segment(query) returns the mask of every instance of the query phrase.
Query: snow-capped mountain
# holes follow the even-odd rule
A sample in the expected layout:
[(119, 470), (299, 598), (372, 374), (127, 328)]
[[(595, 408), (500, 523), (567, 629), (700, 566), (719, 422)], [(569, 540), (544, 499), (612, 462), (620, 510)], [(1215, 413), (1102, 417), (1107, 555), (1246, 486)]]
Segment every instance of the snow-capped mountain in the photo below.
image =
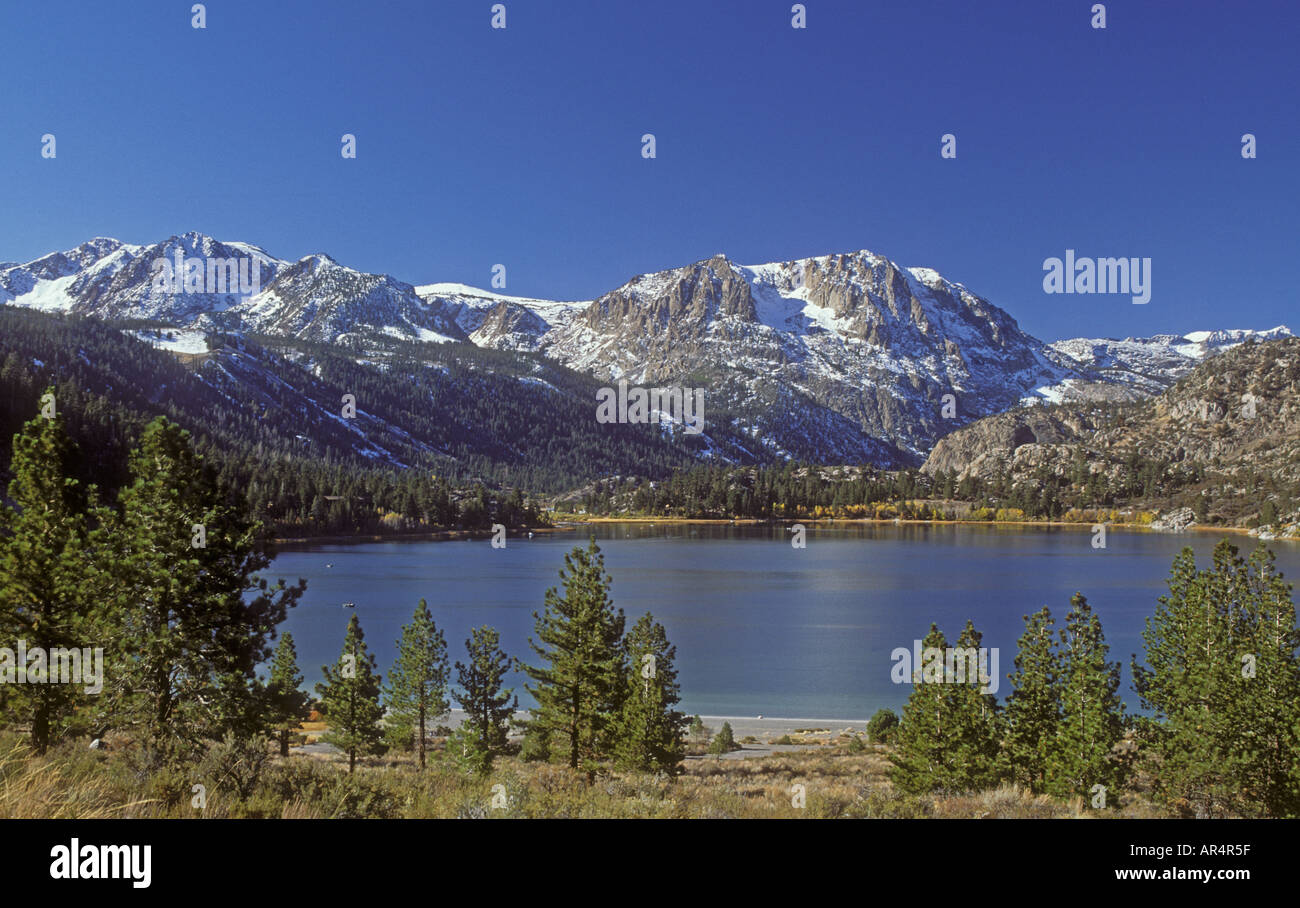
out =
[(509, 296), (456, 283), (437, 283), (414, 287), (420, 298), (451, 313), (457, 326), (477, 345), (491, 348), (534, 351), (540, 347), (540, 338), (555, 328), (566, 326), (579, 311), (590, 305), (590, 301), (561, 302)]
[[(442, 343), (458, 341), (505, 351), (536, 352), (605, 381), (706, 388), (708, 419), (753, 442), (747, 455), (894, 466), (919, 463), (938, 439), (970, 421), (1031, 401), (1144, 397), (1161, 392), (1206, 357), (1247, 340), (1288, 336), (1289, 330), (1204, 332), (1120, 340), (1072, 339), (1048, 345), (1022, 331), (1010, 315), (965, 287), (925, 268), (906, 268), (867, 250), (746, 267), (721, 255), (682, 267), (639, 276), (594, 300), (565, 302), (517, 297), (448, 282), (413, 286), (389, 276), (350, 270), (324, 254), (292, 262), (277, 259), (259, 247), (189, 233), (147, 247), (103, 238), (24, 264), (0, 265), (0, 302), (111, 319), (142, 319), (193, 331), (216, 328), (346, 345), (364, 354), (397, 340)], [(255, 287), (214, 286), (200, 279), (190, 293), (158, 280), (158, 262), (255, 260), (259, 279)]]
[(1132, 388), (1149, 395), (1161, 393), (1205, 358), (1236, 346), (1248, 340), (1264, 341), (1293, 336), (1285, 325), (1270, 329), (1259, 331), (1245, 329), (1191, 332), (1184, 335), (1156, 335), (1149, 338), (1101, 339), (1076, 338), (1051, 343), (1050, 350), (1066, 359), (1061, 361), (1090, 373), (1101, 380)]
[[(239, 242), (221, 242), (193, 232), (144, 247), (99, 238), (65, 253), (57, 253), (30, 263), (0, 269), (0, 302), (108, 319), (145, 319), (185, 327), (236, 329), (330, 343), (379, 334), (419, 341), (468, 340), (448, 310), (418, 297), (413, 287), (386, 275), (368, 274), (342, 266), (326, 255), (311, 255), (293, 263), (277, 259), (259, 247)], [(159, 278), (163, 262), (174, 271), (178, 259), (198, 259), (205, 267), (196, 277), (199, 289), (181, 293)], [(234, 272), (206, 266), (215, 261), (238, 263)], [(249, 279), (235, 288), (230, 277)]]
[[(1012, 317), (975, 294), (927, 269), (904, 269), (881, 256), (865, 251), (753, 266), (738, 265), (722, 255), (681, 268), (640, 276), (589, 303), (553, 303), (494, 295), (456, 285), (417, 287), (422, 298), (465, 307), (458, 321), (477, 345), (540, 351), (579, 371), (642, 385), (705, 384), (713, 400), (723, 402), (736, 427), (755, 439), (755, 446), (779, 455), (896, 463), (914, 462), (949, 428), (1016, 404), (1022, 397), (1080, 374), (1048, 357), (1042, 343), (1021, 331)], [(955, 417), (944, 418), (944, 395), (954, 397)]]
[[(1025, 394), (1074, 374), (1045, 357), (1042, 343), (1023, 333), (1009, 315), (975, 294), (925, 269), (909, 270), (869, 251), (745, 267), (720, 256), (679, 269), (638, 277), (595, 301), (578, 317), (541, 339), (544, 352), (577, 369), (645, 384), (703, 380), (724, 397), (763, 445), (791, 452), (802, 451), (829, 440), (841, 458), (913, 462), (954, 425), (1012, 406)], [(795, 413), (821, 412), (822, 420), (797, 428)], [(952, 394), (955, 416), (944, 419), (944, 397)]]

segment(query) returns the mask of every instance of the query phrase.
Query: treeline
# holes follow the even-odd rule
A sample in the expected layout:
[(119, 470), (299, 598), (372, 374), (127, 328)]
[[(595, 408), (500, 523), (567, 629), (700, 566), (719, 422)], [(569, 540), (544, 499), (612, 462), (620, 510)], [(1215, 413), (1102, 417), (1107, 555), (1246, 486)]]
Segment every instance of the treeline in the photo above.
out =
[(330, 733), (324, 738), (346, 751), (351, 772), (359, 755), (382, 752), (389, 747), (414, 748), (424, 768), (429, 729), (448, 712), (450, 697), (467, 713), (464, 722), (447, 737), (446, 752), (467, 771), (488, 772), (495, 758), (512, 750), (508, 737), (517, 703), (512, 690), (503, 688), (505, 676), (515, 664), (534, 682), (525, 686), (538, 703), (523, 723), (522, 759), (563, 763), (592, 777), (609, 768), (676, 774), (684, 756), (686, 717), (675, 708), (680, 699), (674, 652), (662, 625), (647, 613), (626, 631), (624, 612), (613, 607), (602, 555), (593, 538), (589, 546), (568, 553), (560, 575), (563, 592), (553, 587), (546, 594), (544, 611), (534, 614), (536, 639), (529, 642), (538, 658), (535, 666), (516, 661), (499, 649), (499, 632), (488, 626), (475, 629), (466, 643), (467, 663), (455, 662), (456, 686), (450, 685), (451, 672), (445, 642), (424, 600), (419, 601), (412, 622), (403, 628), (397, 658), (384, 686), (356, 615), (349, 620), (338, 664), (323, 667), (325, 680), (316, 686)]
[(811, 516), (819, 508), (850, 513), (850, 509), (924, 496), (928, 491), (927, 477), (915, 470), (893, 472), (863, 467), (824, 468), (790, 462), (777, 465), (757, 467), (706, 465), (680, 471), (660, 481), (639, 477), (624, 477), (596, 482), (580, 496), (556, 503), (556, 511), (580, 510), (599, 515), (629, 514), (704, 519), (766, 519)]
[[(1027, 479), (1014, 482), (1005, 475), (986, 480), (976, 476), (961, 477), (941, 470), (929, 475), (917, 469), (889, 471), (864, 467), (828, 467), (790, 462), (766, 466), (698, 465), (658, 481), (636, 476), (597, 481), (576, 495), (557, 501), (555, 511), (606, 516), (657, 516), (696, 519), (849, 519), (988, 520), (1011, 519), (1094, 520), (1096, 515), (1141, 502), (1160, 501), (1205, 479), (1204, 469), (1196, 465), (1178, 465), (1130, 452), (1116, 480), (1090, 470), (1080, 448), (1070, 470), (1060, 476), (1044, 466)], [(1191, 504), (1200, 523), (1212, 522), (1209, 500), (1201, 496)], [(1269, 487), (1262, 477), (1244, 477), (1245, 487), (1252, 492)], [(1265, 516), (1279, 511), (1268, 499), (1262, 504)]]
[(1246, 559), (1226, 539), (1215, 548), (1211, 567), (1198, 571), (1193, 551), (1186, 549), (1175, 559), (1165, 595), (1145, 627), (1145, 662), (1132, 658), (1135, 688), (1149, 716), (1127, 717), (1119, 697), (1120, 664), (1110, 660), (1100, 622), (1082, 594), (1076, 594), (1059, 633), (1048, 607), (1025, 618), (1006, 704), (1001, 706), (968, 665), (981, 646), (981, 636), (968, 621), (953, 649), (935, 624), (922, 642), (924, 665), (914, 667), (914, 687), (893, 736), (892, 781), (905, 792), (979, 791), (1012, 781), (1033, 792), (1081, 798), (1093, 808), (1117, 807), (1140, 772), (1156, 800), (1175, 813), (1198, 817), (1293, 817), (1300, 814), (1300, 641), (1290, 587), (1274, 569), (1274, 555), (1261, 545)]
[[(314, 460), (358, 470), (415, 468), (443, 475), (456, 487), (483, 485), (554, 493), (635, 465), (639, 473), (657, 478), (699, 457), (704, 442), (679, 433), (670, 438), (648, 425), (599, 425), (594, 418), (596, 380), (539, 356), (487, 350), (463, 343), (408, 345), (388, 340), (395, 349), (359, 363), (360, 351), (290, 339), (213, 332), (205, 338), (212, 353), (178, 357), (135, 338), (134, 333), (165, 333), (169, 328), (137, 322), (110, 322), (0, 306), (0, 407), (1, 446), (27, 417), (32, 394), (56, 383), (63, 398), (103, 398), (97, 407), (139, 426), (162, 414), (236, 460), (262, 465), (282, 461)], [(357, 419), (339, 419), (345, 393), (356, 399)], [(123, 437), (100, 428), (96, 440), (117, 441), (111, 451), (123, 452)]]
[[(70, 470), (83, 485), (93, 483), (111, 497), (129, 481), (128, 456), (150, 419), (159, 414), (191, 431), (191, 445), (216, 469), (219, 482), (237, 492), (247, 513), (283, 536), (378, 534), (456, 528), (480, 529), (498, 521), (509, 526), (546, 526), (543, 510), (520, 485), (497, 485), (485, 478), (475, 480), (453, 461), (431, 459), (427, 468), (406, 468), (355, 453), (358, 436), (338, 420), (324, 417), (303, 399), (257, 400), (249, 378), (234, 379), (225, 371), (258, 356), (257, 348), (231, 356), (222, 368), (211, 368), (201, 377), (174, 358), (101, 323), (0, 308), (0, 462), (8, 464), (11, 440), (51, 390), (81, 456)], [(268, 389), (314, 381), (304, 369), (275, 357), (265, 357), (263, 381)], [(332, 403), (339, 397), (331, 388), (307, 388)], [(12, 475), (0, 472), (0, 483)]]

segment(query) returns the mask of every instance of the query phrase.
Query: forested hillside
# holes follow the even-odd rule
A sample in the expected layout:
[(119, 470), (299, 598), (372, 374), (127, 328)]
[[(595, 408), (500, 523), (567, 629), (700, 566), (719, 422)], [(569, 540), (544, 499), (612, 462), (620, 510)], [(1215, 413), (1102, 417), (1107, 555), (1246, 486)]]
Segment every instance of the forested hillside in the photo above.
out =
[[(52, 386), (58, 410), (80, 450), (79, 478), (114, 491), (126, 476), (126, 453), (150, 417), (164, 415), (193, 432), (196, 448), (218, 466), (221, 481), (243, 493), (249, 510), (284, 533), (345, 533), (485, 524), (499, 502), (513, 502), (503, 519), (523, 509), (527, 496), (570, 487), (629, 469), (654, 478), (693, 461), (708, 442), (644, 425), (601, 425), (594, 418), (596, 382), (538, 357), (517, 357), (460, 344), (398, 350), (381, 363), (358, 363), (337, 349), (278, 339), (274, 349), (239, 335), (209, 335), (209, 353), (179, 355), (155, 348), (135, 335), (165, 337), (166, 329), (133, 323), (117, 324), (0, 308), (0, 461), (7, 465), (12, 436), (38, 409), (41, 395)], [(355, 418), (345, 418), (345, 394), (355, 399)]]

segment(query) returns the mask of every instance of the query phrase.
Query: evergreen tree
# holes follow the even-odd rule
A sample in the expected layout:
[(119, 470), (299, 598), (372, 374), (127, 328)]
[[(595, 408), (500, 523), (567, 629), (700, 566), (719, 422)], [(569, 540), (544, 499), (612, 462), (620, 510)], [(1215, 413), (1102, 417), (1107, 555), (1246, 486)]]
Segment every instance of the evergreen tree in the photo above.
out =
[(485, 773), (490, 770), (494, 758), (506, 751), (508, 730), (517, 702), (510, 689), (503, 689), (504, 678), (511, 666), (511, 659), (499, 648), (499, 634), (494, 628), (483, 626), (472, 630), (466, 645), (469, 661), (467, 665), (458, 661), (455, 665), (460, 692), (453, 692), (453, 697), (467, 715), (461, 727), (463, 754), (474, 770)]
[[(96, 552), (96, 536), (90, 524), (103, 520), (106, 514), (94, 504), (93, 488), (87, 491), (70, 475), (77, 453), (59, 419), (37, 416), (14, 437), (8, 497), (12, 503), (0, 507), (0, 626), (8, 642), (23, 641), (29, 654), (40, 654), (40, 660), (12, 665), (13, 672), (26, 672), (27, 684), (4, 684), (8, 711), (21, 714), (29, 721), (31, 746), (42, 753), (85, 699), (95, 666), (84, 662), (83, 654), (99, 644), (105, 613), (103, 578)], [(64, 678), (79, 666), (82, 677)], [(0, 664), (0, 674), (10, 669)]]
[(927, 678), (924, 665), (927, 661), (933, 667), (933, 652), (946, 652), (948, 646), (946, 638), (935, 623), (922, 641), (923, 665), (913, 665), (912, 691), (904, 707), (896, 737), (895, 750), (889, 755), (892, 766), (890, 777), (894, 785), (907, 793), (927, 793), (945, 785), (949, 777), (946, 734), (948, 724), (947, 702), (942, 683), (942, 664), (937, 674), (932, 670)]
[(1061, 720), (1060, 663), (1054, 646), (1053, 621), (1047, 607), (1032, 615), (1024, 616), (1025, 630), (1018, 642), (1014, 674), (1009, 676), (1012, 686), (1003, 716), (1005, 726), (1004, 755), (1011, 777), (1038, 794), (1047, 790), (1048, 768), (1058, 761), (1057, 736)]
[(867, 725), (867, 734), (870, 741), (881, 744), (890, 743), (894, 738), (899, 722), (898, 715), (888, 708), (880, 708), (872, 716)]
[(1053, 768), (1050, 790), (1059, 795), (1089, 795), (1094, 785), (1102, 785), (1109, 790), (1121, 784), (1120, 765), (1111, 756), (1112, 749), (1123, 737), (1122, 704), (1118, 696), (1120, 677), (1120, 663), (1107, 661), (1108, 652), (1099, 619), (1080, 592), (1071, 598), (1071, 607), (1060, 635), (1060, 699), (1061, 720), (1056, 736), (1056, 764)]
[(1298, 637), (1289, 586), (1273, 568), (1273, 554), (1260, 545), (1246, 562), (1226, 538), (1215, 547), (1212, 568), (1198, 572), (1190, 547), (1176, 557), (1169, 580), (1169, 596), (1163, 596), (1144, 633), (1146, 665), (1133, 664), (1135, 684), (1144, 707), (1154, 711), (1153, 719), (1142, 722), (1143, 735), (1162, 760), (1156, 783), (1157, 794), (1176, 808), (1199, 817), (1240, 816), (1294, 816), (1300, 812), (1300, 742), (1300, 668), (1297, 664)]
[(322, 666), (325, 680), (316, 686), (330, 731), (324, 739), (345, 751), (349, 758), (349, 772), (354, 772), (357, 754), (374, 752), (383, 735), (379, 724), (384, 712), (380, 703), (381, 682), (374, 656), (368, 652), (358, 617), (354, 613), (349, 621), (339, 663), (335, 666)]
[(622, 611), (615, 609), (608, 596), (610, 578), (605, 574), (603, 558), (593, 536), (587, 549), (577, 548), (565, 556), (565, 568), (559, 572), (565, 595), (552, 588), (546, 592), (544, 614), (534, 613), (538, 643), (530, 640), (531, 647), (549, 666), (523, 667), (538, 686), (526, 686), (539, 704), (529, 725), (548, 737), (551, 751), (562, 755), (572, 767), (584, 766), (590, 776), (605, 756), (606, 731), (619, 709), (622, 691), (624, 656), (621, 644), (625, 621)]
[(675, 772), (685, 755), (683, 728), (686, 717), (674, 707), (680, 702), (680, 690), (674, 665), (676, 650), (668, 641), (665, 629), (648, 613), (638, 620), (624, 640), (629, 669), (626, 679), (622, 706), (614, 734), (616, 759), (625, 768), (653, 772)]
[(720, 755), (739, 749), (735, 741), (733, 729), (725, 720), (720, 730), (711, 743), (709, 749), (709, 754)]
[(448, 656), (443, 633), (436, 626), (425, 600), (420, 598), (411, 623), (403, 627), (396, 661), (390, 673), (386, 696), (389, 720), (404, 729), (413, 729), (417, 736), (419, 764), (422, 769), (426, 766), (427, 723), (444, 715), (450, 706), (447, 697), (449, 678)]
[(295, 645), (291, 634), (283, 633), (272, 657), (271, 673), (267, 688), (270, 715), (278, 735), (281, 757), (287, 757), (289, 752), (289, 734), (292, 729), (307, 718), (309, 697), (301, 689), (304, 679), (299, 670)]
[(139, 731), (147, 754), (156, 761), (195, 745), (204, 734), (217, 737), (229, 730), (248, 735), (265, 726), (257, 691), (256, 668), (269, 657), (272, 634), (305, 589), (305, 580), (291, 588), (256, 576), (270, 561), (261, 524), (246, 519), (230, 504), (213, 471), (191, 447), (189, 434), (161, 416), (149, 424), (130, 458), (131, 482), (121, 493), (122, 516), (114, 531), (121, 621), (113, 644), (120, 658), (113, 672), (113, 719)]
[(996, 698), (982, 690), (991, 678), (980, 678), (989, 668), (978, 656), (983, 637), (968, 620), (956, 644), (956, 665), (966, 662), (965, 681), (961, 679), (961, 670), (952, 678), (945, 666), (945, 687), (949, 696), (948, 707), (951, 718), (949, 736), (953, 774), (949, 787), (965, 790), (981, 790), (994, 786), (999, 778), (998, 756), (1001, 732)]
[[(982, 790), (997, 782), (998, 729), (994, 696), (983, 692), (979, 672), (969, 670), (977, 655), (982, 637), (968, 620), (956, 647), (951, 651), (942, 632), (933, 623), (922, 643), (922, 666), (914, 667), (912, 692), (904, 710), (896, 738), (895, 752), (891, 754), (891, 780), (902, 790), (913, 793)], [(965, 670), (958, 676), (958, 666)]]

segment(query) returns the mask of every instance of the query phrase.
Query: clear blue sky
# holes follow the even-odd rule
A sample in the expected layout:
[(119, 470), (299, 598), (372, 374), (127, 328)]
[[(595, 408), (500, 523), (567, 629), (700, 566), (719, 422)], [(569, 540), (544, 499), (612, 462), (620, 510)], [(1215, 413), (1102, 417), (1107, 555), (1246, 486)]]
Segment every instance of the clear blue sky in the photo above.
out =
[[(211, 0), (206, 31), (190, 28), (190, 2), (7, 2), (0, 7), (0, 199), (0, 261), (24, 261), (102, 234), (141, 244), (189, 230), (257, 243), (284, 259), (322, 251), (349, 265), (418, 283), (450, 279), (487, 287), (494, 262), (508, 265), (508, 292), (551, 298), (590, 298), (642, 273), (723, 253), (745, 264), (868, 248), (906, 265), (928, 265), (993, 300), (1043, 339), (1299, 323), (1296, 272), (1300, 242), (1300, 4), (1293, 2), (1110, 2), (1106, 31), (1089, 27), (1091, 0), (808, 1), (808, 29), (790, 28), (790, 0), (507, 0), (508, 29), (489, 28), (491, 0), (331, 2)], [(1043, 260), (1071, 248), (1080, 254), (1152, 257), (1154, 296), (1146, 307), (1117, 296), (1046, 296), (1041, 289)], [(1241, 159), (1240, 136), (1258, 135), (1258, 159)], [(341, 134), (357, 135), (358, 159), (340, 158)], [(957, 135), (957, 160), (940, 159), (943, 133)], [(658, 159), (640, 157), (640, 136), (657, 135)], [(41, 159), (40, 136), (57, 135), (57, 159)]]

